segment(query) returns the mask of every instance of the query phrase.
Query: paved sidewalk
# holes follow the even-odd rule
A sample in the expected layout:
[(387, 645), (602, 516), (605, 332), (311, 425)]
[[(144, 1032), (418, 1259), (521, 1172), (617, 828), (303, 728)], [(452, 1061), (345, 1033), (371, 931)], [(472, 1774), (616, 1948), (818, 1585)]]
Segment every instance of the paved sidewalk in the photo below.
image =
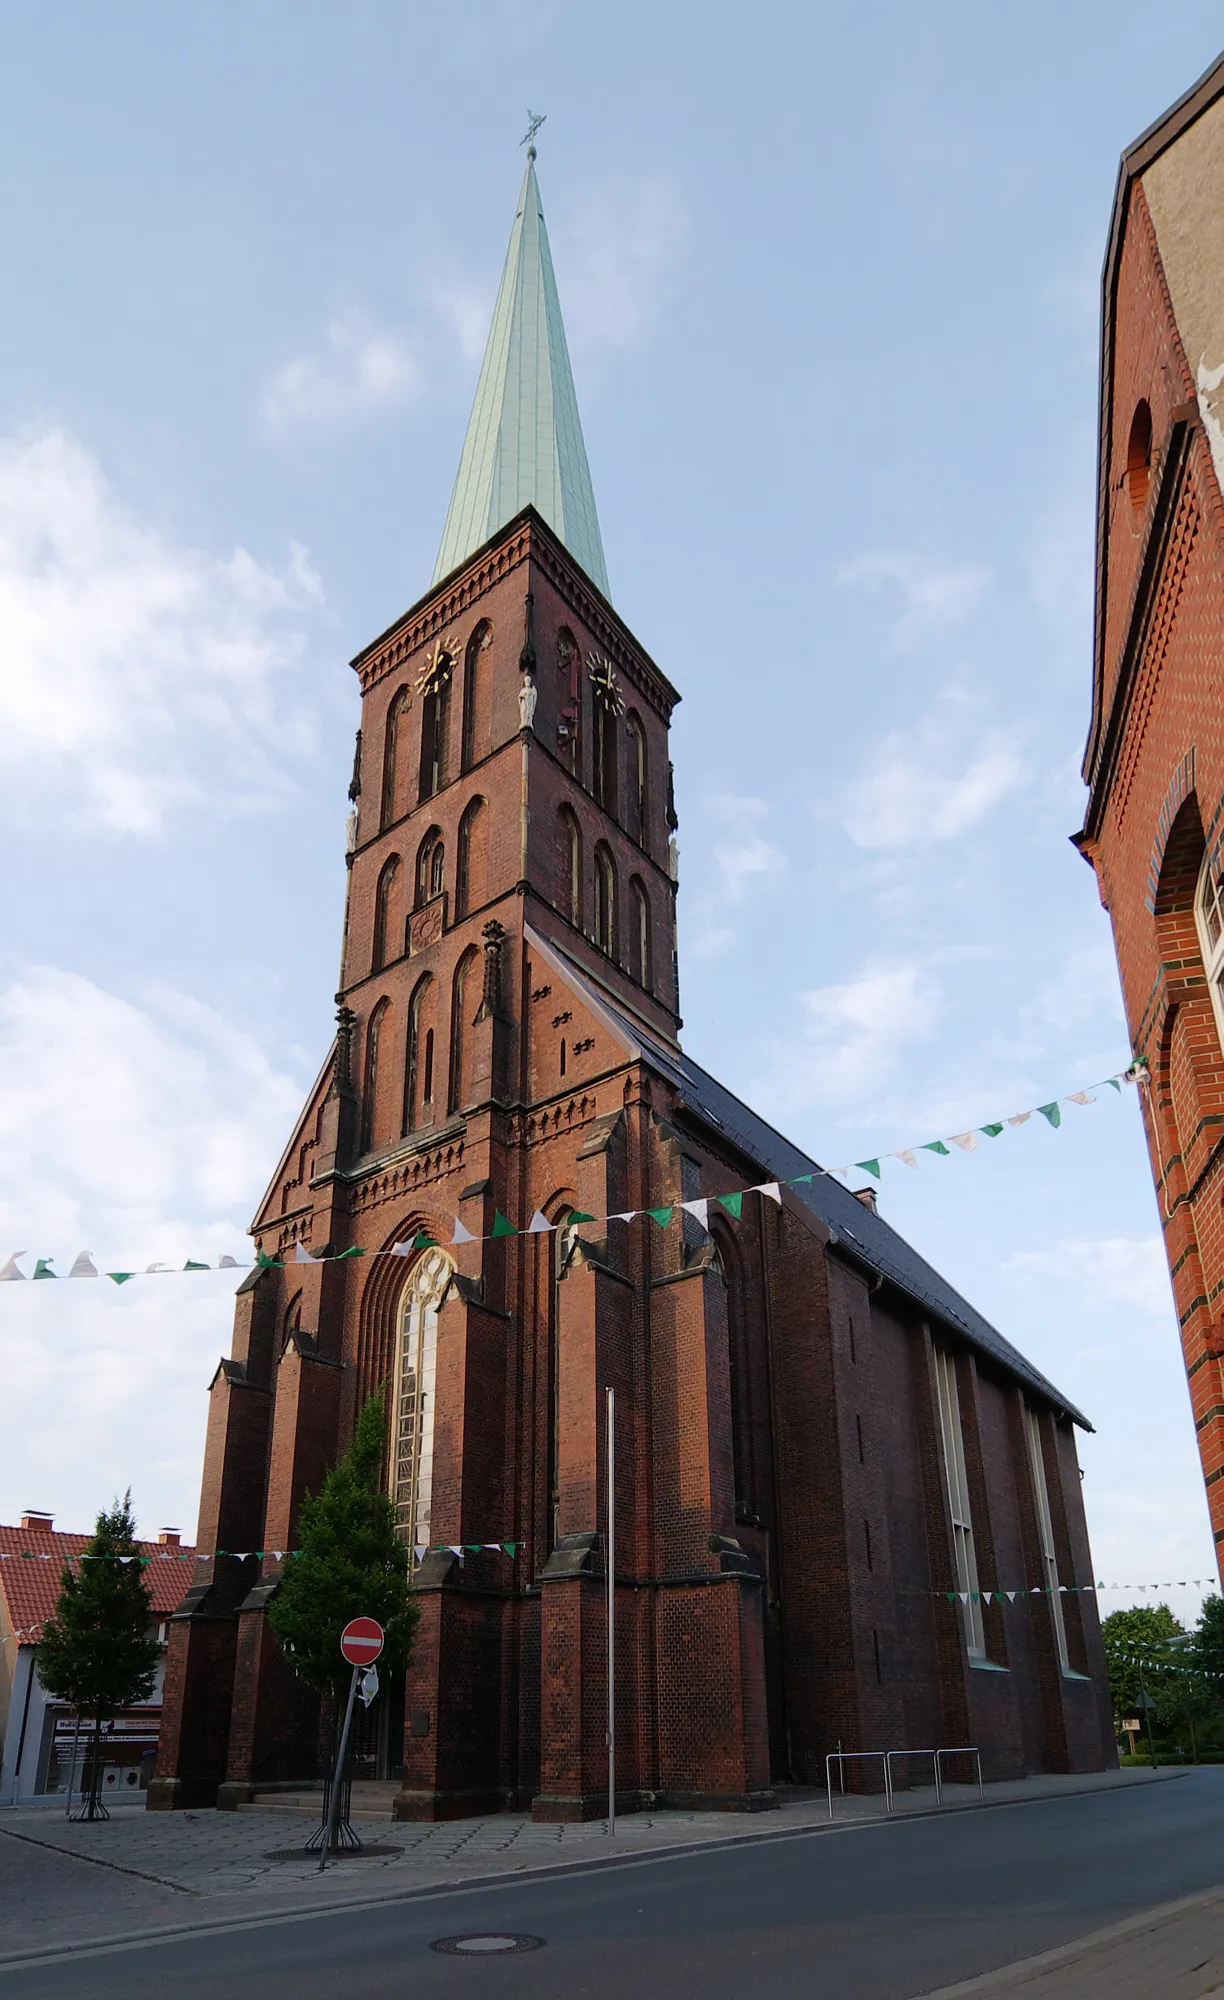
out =
[[(107, 1823), (68, 1822), (61, 1807), (0, 1810), (0, 1964), (24, 1954), (81, 1943), (397, 1897), (436, 1889), (629, 1858), (763, 1840), (798, 1832), (831, 1837), (883, 1818), (881, 1796), (835, 1796), (835, 1824), (830, 1826), (824, 1792), (787, 1792), (779, 1809), (756, 1815), (663, 1811), (622, 1816), (611, 1841), (602, 1820), (575, 1825), (536, 1825), (524, 1814), (500, 1814), (433, 1824), (353, 1821), (374, 1853), (331, 1863), (321, 1876), (314, 1858), (273, 1859), (274, 1851), (303, 1846), (311, 1821), (302, 1814), (272, 1811), (147, 1813), (141, 1806), (115, 1806)], [(1136, 1770), (1035, 1778), (985, 1786), (987, 1805), (1178, 1780), (1180, 1770)], [(933, 1786), (896, 1793), (896, 1817), (936, 1811)], [(977, 1786), (945, 1786), (943, 1812), (979, 1806)]]
[(926, 1996), (928, 2000), (1012, 2000), (1203, 2000), (1203, 1996), (1224, 1993), (1224, 1890), (1215, 1890), (1150, 1910), (1064, 1947)]

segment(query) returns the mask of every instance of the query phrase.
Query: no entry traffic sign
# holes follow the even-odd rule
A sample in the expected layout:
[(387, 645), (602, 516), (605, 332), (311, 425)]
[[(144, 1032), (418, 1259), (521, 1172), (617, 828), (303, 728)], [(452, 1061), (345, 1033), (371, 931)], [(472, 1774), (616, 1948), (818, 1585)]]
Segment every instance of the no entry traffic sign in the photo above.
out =
[(372, 1618), (360, 1617), (349, 1622), (341, 1634), (340, 1645), (343, 1656), (352, 1665), (362, 1667), (371, 1665), (381, 1653), (384, 1643), (384, 1633), (379, 1624)]

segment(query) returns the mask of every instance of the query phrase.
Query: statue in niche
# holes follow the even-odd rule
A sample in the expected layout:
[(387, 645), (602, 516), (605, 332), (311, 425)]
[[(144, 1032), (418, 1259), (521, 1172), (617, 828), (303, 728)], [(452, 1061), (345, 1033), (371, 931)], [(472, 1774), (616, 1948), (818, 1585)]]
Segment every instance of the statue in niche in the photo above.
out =
[(538, 690), (534, 681), (530, 674), (524, 672), (522, 678), (518, 696), (521, 729), (531, 729), (538, 698)]

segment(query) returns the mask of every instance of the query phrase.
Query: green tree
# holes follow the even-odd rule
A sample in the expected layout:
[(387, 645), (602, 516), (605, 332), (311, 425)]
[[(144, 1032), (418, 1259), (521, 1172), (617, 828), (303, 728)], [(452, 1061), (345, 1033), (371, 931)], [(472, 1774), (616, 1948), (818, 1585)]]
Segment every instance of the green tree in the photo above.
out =
[(1115, 1717), (1119, 1721), (1138, 1712), (1135, 1705), (1142, 1688), (1157, 1702), (1156, 1719), (1163, 1728), (1182, 1719), (1186, 1697), (1178, 1692), (1179, 1669), (1191, 1663), (1171, 1641), (1186, 1641), (1187, 1632), (1167, 1605), (1134, 1607), (1109, 1614), (1101, 1627)]
[(93, 1722), (91, 1773), (86, 1817), (105, 1816), (99, 1801), (102, 1726), (124, 1708), (147, 1699), (153, 1687), (161, 1650), (156, 1638), (150, 1636), (151, 1602), (135, 1541), (130, 1492), (97, 1517), (95, 1535), (78, 1562), (77, 1573), (65, 1566), (55, 1614), (44, 1626), (36, 1657), (39, 1679), (47, 1692)]
[(283, 1581), (268, 1610), (272, 1632), (300, 1678), (336, 1703), (351, 1674), (339, 1650), (340, 1633), (352, 1618), (364, 1615), (376, 1619), (385, 1632), (385, 1650), (379, 1664), (394, 1674), (406, 1664), (420, 1613), (408, 1589), (408, 1551), (395, 1533), (395, 1511), (383, 1488), (382, 1474), (385, 1440), (385, 1405), (380, 1391), (361, 1410), (351, 1447), (327, 1477), (319, 1494), (302, 1501), (298, 1551), (286, 1564)]
[(1202, 1674), (1212, 1677), (1219, 1676), (1219, 1680), (1214, 1682), (1219, 1698), (1224, 1702), (1224, 1599), (1215, 1593), (1205, 1598), (1193, 1639), (1194, 1663)]

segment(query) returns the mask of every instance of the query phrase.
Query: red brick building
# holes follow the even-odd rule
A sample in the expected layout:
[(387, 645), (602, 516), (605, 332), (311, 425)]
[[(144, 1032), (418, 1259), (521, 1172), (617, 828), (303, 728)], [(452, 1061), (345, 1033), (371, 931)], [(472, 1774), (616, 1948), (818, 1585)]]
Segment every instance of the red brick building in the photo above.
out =
[(1096, 871), (1102, 902), (1110, 913), (1133, 1049), (1151, 1066), (1145, 1121), (1217, 1548), (1224, 1539), (1224, 1333), (1220, 1318), (1224, 1284), (1224, 900), (1220, 849), (1224, 828), (1224, 429), (1224, 57), (1123, 155), (1104, 272), (1096, 623), (1092, 722), (1083, 766), (1090, 799), (1077, 843)]
[[(1073, 1426), (1085, 1420), (878, 1217), (682, 1054), (675, 935), (676, 855), (667, 730), (677, 692), (612, 608), (534, 172), (530, 162), (433, 587), (354, 662), (362, 691), (338, 1035), (253, 1225), (257, 1244), (282, 1267), (255, 1271), (239, 1293), (234, 1349), (214, 1379), (199, 1532), (201, 1550), (292, 1549), (301, 1495), (319, 1484), (372, 1390), (388, 1385), (388, 1479), (406, 1541), (426, 1552), (415, 1575), (423, 1617), (405, 1688), (392, 1689), (371, 1752), (382, 1775), (403, 1774), (398, 1812), (425, 1819), (516, 1806), (559, 1820), (601, 1812), (607, 1793), (603, 1391), (617, 1392), (618, 1793), (625, 1808), (649, 1802), (755, 1809), (785, 1780), (822, 1780), (828, 1751), (980, 1744), (988, 1773), (1103, 1767), (1115, 1758), (1093, 1596)], [(256, 1555), (203, 1569), (172, 1627), (167, 1726), (150, 1806), (238, 1802), (313, 1771), (318, 1718), (275, 1648), (264, 1616), (280, 1565)], [(712, 1197), (743, 1189), (738, 1219)]]

